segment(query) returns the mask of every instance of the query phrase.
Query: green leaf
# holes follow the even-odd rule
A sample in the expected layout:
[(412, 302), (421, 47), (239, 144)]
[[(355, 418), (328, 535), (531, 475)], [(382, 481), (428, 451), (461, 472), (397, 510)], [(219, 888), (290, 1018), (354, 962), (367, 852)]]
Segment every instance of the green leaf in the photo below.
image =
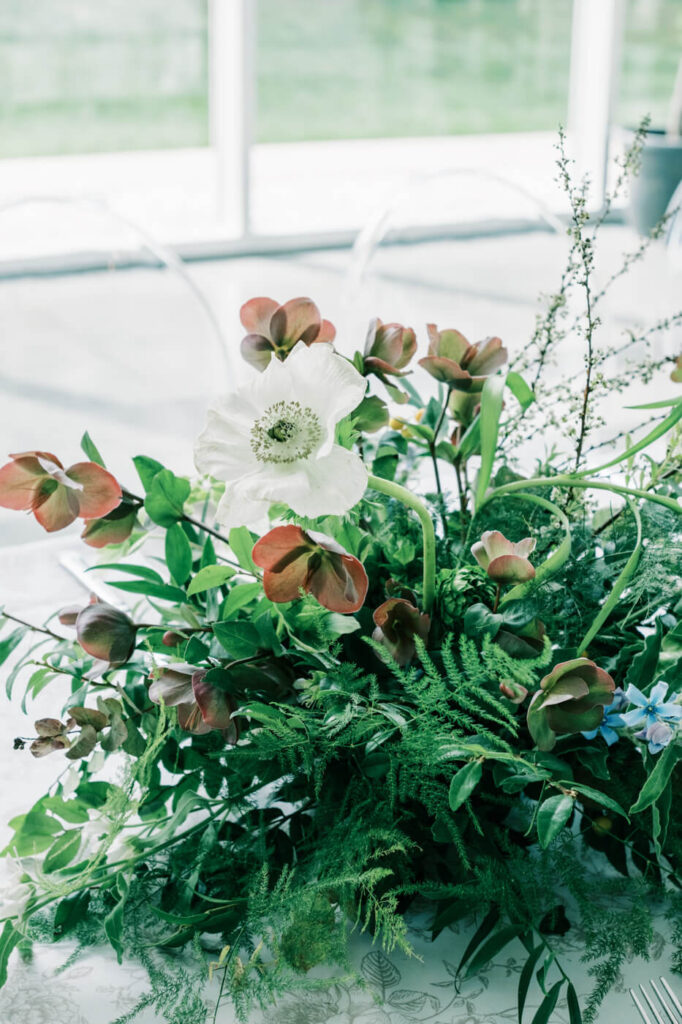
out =
[(498, 907), (492, 907), (485, 916), (466, 948), (457, 968), (457, 974), (459, 974), (466, 963), (474, 952), (484, 940), (492, 931), (499, 919), (500, 913)]
[(82, 435), (80, 446), (83, 451), (89, 460), (97, 464), (102, 467), (106, 467), (102, 457), (87, 431)]
[(448, 797), (450, 809), (454, 812), (469, 798), (480, 781), (482, 776), (482, 764), (478, 761), (472, 761), (463, 766), (453, 777), (450, 784)]
[(481, 429), (481, 418), (479, 413), (474, 419), (461, 438), (459, 444), (454, 450), (454, 460), (466, 461), (470, 455), (474, 454), (479, 451), (480, 447)]
[(590, 468), (581, 472), (582, 476), (596, 474), (621, 462), (632, 457), (636, 453), (647, 447), (670, 430), (682, 417), (682, 400), (679, 400), (673, 408), (670, 414), (639, 441), (629, 447), (609, 461), (599, 466)]
[(133, 458), (133, 462), (143, 485), (145, 492), (149, 491), (153, 480), (157, 473), (164, 469), (163, 465), (155, 459), (141, 455)]
[(600, 791), (592, 788), (581, 783), (577, 783), (571, 780), (561, 780), (561, 784), (568, 789), (573, 789), (586, 796), (603, 807), (612, 811), (612, 812), (629, 820), (628, 815), (622, 807), (617, 802)]
[(60, 937), (75, 928), (77, 924), (84, 920), (87, 914), (90, 900), (90, 890), (62, 899), (57, 906), (53, 927), (54, 937)]
[(564, 983), (564, 979), (562, 978), (552, 986), (540, 1005), (533, 1018), (532, 1024), (547, 1024), (558, 1000), (559, 993)]
[(80, 847), (81, 841), (81, 829), (72, 829), (66, 831), (56, 839), (48, 851), (42, 865), (44, 871), (48, 873), (60, 870), (68, 865), (75, 857)]
[(533, 391), (521, 375), (514, 371), (509, 371), (507, 375), (507, 386), (514, 396), (519, 402), (524, 412), (535, 400), (535, 395)]
[(154, 477), (149, 487), (145, 501), (145, 508), (152, 521), (167, 529), (184, 517), (184, 504), (190, 493), (190, 484), (187, 479), (176, 477), (170, 470), (162, 469)]
[(506, 380), (506, 375), (498, 373), (486, 379), (481, 394), (480, 425), (481, 451), (481, 461), (476, 488), (475, 504), (476, 510), (481, 506), (489, 484), (497, 448), (497, 443), (499, 428), (499, 422), (503, 404), (503, 396)]
[(569, 981), (567, 991), (567, 1004), (569, 1012), (569, 1024), (582, 1024), (582, 1016), (578, 997), (574, 986), (572, 982)]
[(262, 594), (262, 585), (258, 582), (248, 583), (238, 584), (232, 587), (222, 607), (220, 616), (222, 620), (230, 619), (235, 613), (254, 599)]
[(669, 781), (675, 766), (682, 756), (682, 747), (672, 741), (657, 757), (655, 767), (645, 782), (636, 801), (630, 808), (630, 814), (640, 813), (654, 803), (663, 793)]
[(566, 794), (558, 794), (543, 801), (539, 808), (537, 815), (537, 825), (538, 837), (541, 848), (546, 849), (562, 829), (570, 817), (574, 806), (574, 799)]
[[(20, 643), (23, 637), (28, 633), (28, 628), (21, 626), (14, 630), (0, 642), (0, 666), (4, 663)], [(11, 697), (11, 689), (7, 694), (8, 698)]]
[(90, 567), (85, 571), (92, 571), (104, 569), (117, 571), (147, 580), (153, 582), (162, 583), (164, 578), (156, 571), (147, 566), (115, 563), (101, 563)]
[(656, 622), (656, 632), (646, 638), (640, 651), (632, 660), (625, 677), (624, 685), (625, 689), (631, 684), (645, 690), (652, 681), (659, 659), (662, 641), (662, 624), (659, 618)]
[(239, 527), (232, 528), (229, 533), (229, 543), (231, 548), (241, 567), (256, 574), (257, 570), (252, 558), (252, 552), (255, 542), (254, 537), (244, 525)]
[(7, 970), (9, 958), (13, 950), (18, 944), (22, 937), (21, 933), (16, 929), (10, 920), (5, 922), (2, 933), (0, 936), (0, 988), (4, 986), (7, 980)]
[(618, 577), (614, 583), (608, 596), (581, 642), (578, 649), (582, 651), (586, 650), (599, 631), (616, 607), (623, 592), (634, 575), (638, 565), (643, 546), (642, 537), (642, 524), (639, 512), (633, 502), (628, 499), (628, 505), (635, 519), (637, 531), (635, 547)]
[(198, 571), (190, 583), (187, 589), (187, 595), (190, 596), (221, 586), (235, 575), (235, 569), (229, 566), (211, 564), (205, 566)]
[(190, 543), (180, 523), (175, 523), (166, 531), (165, 548), (166, 562), (171, 575), (175, 582), (181, 586), (185, 583), (191, 574), (193, 558)]
[(519, 979), (517, 998), (518, 1024), (522, 1024), (523, 1013), (525, 1006), (527, 996), (535, 967), (540, 956), (543, 952), (545, 948), (543, 944), (539, 944), (535, 949), (531, 950), (529, 957), (524, 966)]
[(255, 626), (248, 622), (242, 621), (238, 622), (219, 622), (214, 625), (214, 634), (220, 643), (235, 660), (255, 655), (261, 647), (259, 633)]
[(490, 937), (478, 950), (467, 965), (466, 974), (470, 976), (484, 966), (511, 941), (520, 936), (522, 929), (517, 925), (510, 925), (501, 929)]
[(108, 585), (123, 591), (140, 594), (157, 599), (169, 601), (181, 604), (186, 602), (186, 596), (185, 591), (181, 589), (168, 584), (139, 581), (124, 581), (120, 582), (110, 582)]
[(104, 919), (104, 927), (105, 933), (116, 953), (118, 962), (122, 964), (123, 945), (124, 908), (128, 893), (129, 885), (123, 874), (119, 873), (116, 882), (116, 890), (119, 897), (115, 905)]
[(42, 806), (51, 811), (62, 819), (73, 824), (83, 824), (89, 820), (89, 816), (85, 805), (79, 799), (73, 799), (65, 800), (59, 796), (45, 797), (41, 800)]
[(375, 432), (389, 423), (389, 412), (386, 403), (377, 396), (366, 396), (351, 414), (353, 426), (359, 431), (367, 433)]

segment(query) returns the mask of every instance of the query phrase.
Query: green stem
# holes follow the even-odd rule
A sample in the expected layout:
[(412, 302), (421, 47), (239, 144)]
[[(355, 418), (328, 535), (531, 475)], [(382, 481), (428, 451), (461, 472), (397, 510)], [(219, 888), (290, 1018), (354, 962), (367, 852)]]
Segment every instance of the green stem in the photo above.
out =
[(419, 518), (423, 535), (423, 580), (422, 603), (423, 610), (429, 615), (433, 606), (435, 593), (436, 553), (436, 543), (434, 527), (430, 514), (421, 501), (408, 490), (400, 485), (385, 479), (370, 475), (367, 484), (374, 489), (401, 502), (416, 513)]
[(647, 491), (589, 479), (583, 477), (567, 474), (548, 477), (541, 477), (515, 481), (505, 484), (486, 494), (483, 504), (496, 497), (524, 489), (541, 486), (563, 486), (584, 489), (599, 489), (640, 498), (659, 504), (679, 514), (682, 513), (682, 505), (672, 498)]

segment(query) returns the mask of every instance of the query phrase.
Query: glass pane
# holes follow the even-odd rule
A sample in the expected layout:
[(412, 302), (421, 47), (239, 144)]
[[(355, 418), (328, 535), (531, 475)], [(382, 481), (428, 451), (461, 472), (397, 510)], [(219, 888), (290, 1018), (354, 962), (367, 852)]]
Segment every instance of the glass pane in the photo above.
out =
[(672, 93), (678, 62), (682, 53), (682, 3), (678, 0), (626, 0), (623, 55), (617, 111), (617, 123), (632, 127), (637, 125), (645, 114), (651, 114), (653, 128), (662, 128), (665, 124)]
[(207, 0), (111, 0), (107, 3), (78, 0), (4, 0), (0, 6), (0, 157), (200, 146), (208, 142)]
[(572, 0), (413, 0), (317, 0), (260, 0), (258, 7), (257, 61), (258, 91), (257, 141), (268, 142), (554, 130), (566, 116)]

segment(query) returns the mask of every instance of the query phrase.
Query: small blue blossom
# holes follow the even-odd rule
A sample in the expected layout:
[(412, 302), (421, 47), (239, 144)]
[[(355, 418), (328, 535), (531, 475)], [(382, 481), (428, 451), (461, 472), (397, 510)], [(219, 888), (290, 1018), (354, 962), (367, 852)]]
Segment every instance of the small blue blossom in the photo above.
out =
[(603, 720), (597, 728), (589, 731), (582, 732), (583, 737), (592, 740), (600, 734), (609, 746), (613, 745), (620, 737), (615, 730), (625, 725), (620, 712), (629, 703), (622, 688), (616, 687), (611, 704), (605, 707)]
[(674, 732), (671, 726), (664, 722), (658, 721), (635, 734), (636, 738), (648, 743), (649, 752), (653, 755), (658, 753), (668, 745), (673, 737)]
[(669, 721), (679, 721), (682, 717), (682, 705), (665, 701), (669, 687), (667, 682), (661, 680), (653, 687), (649, 696), (645, 696), (638, 688), (631, 684), (625, 692), (626, 697), (630, 703), (636, 705), (635, 709), (626, 713), (622, 716), (624, 724), (629, 727), (650, 727), (657, 723)]

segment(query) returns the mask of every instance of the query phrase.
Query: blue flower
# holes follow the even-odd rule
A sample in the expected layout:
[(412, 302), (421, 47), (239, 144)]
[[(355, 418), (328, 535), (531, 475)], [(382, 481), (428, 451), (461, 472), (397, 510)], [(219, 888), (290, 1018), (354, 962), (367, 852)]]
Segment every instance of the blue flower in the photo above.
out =
[(603, 720), (596, 729), (582, 732), (583, 737), (587, 739), (593, 739), (600, 734), (609, 746), (613, 745), (619, 738), (618, 734), (615, 730), (625, 725), (620, 711), (629, 703), (621, 687), (616, 687), (611, 704), (605, 707)]
[(648, 697), (632, 684), (628, 686), (625, 695), (630, 703), (636, 705), (635, 709), (626, 713), (622, 716), (624, 724), (629, 727), (650, 727), (657, 723), (669, 721), (679, 721), (682, 717), (682, 705), (665, 701), (669, 686), (665, 681), (660, 680), (652, 689)]
[(674, 732), (670, 725), (662, 721), (658, 721), (635, 734), (635, 737), (648, 743), (648, 749), (651, 754), (657, 754), (669, 744), (674, 734)]

